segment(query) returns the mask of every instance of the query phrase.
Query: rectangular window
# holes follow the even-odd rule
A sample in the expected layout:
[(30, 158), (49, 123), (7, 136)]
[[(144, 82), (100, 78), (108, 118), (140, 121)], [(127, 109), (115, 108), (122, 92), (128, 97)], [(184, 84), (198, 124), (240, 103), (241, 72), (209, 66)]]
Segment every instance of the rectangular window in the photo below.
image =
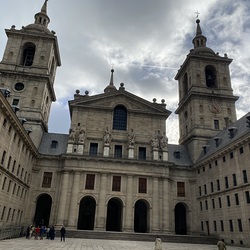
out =
[(201, 196), (202, 195), (201, 190), (201, 186), (199, 186), (199, 196)]
[(222, 208), (221, 196), (220, 198), (219, 196), (218, 200), (219, 204), (219, 208)]
[(231, 205), (230, 200), (230, 196), (228, 195), (226, 196), (227, 200), (227, 204), (229, 208)]
[(236, 193), (235, 196), (235, 201), (236, 205), (239, 205), (239, 200), (238, 193)]
[(207, 192), (206, 183), (205, 185), (204, 183), (204, 193), (206, 196)]
[(225, 188), (229, 188), (228, 177), (226, 175), (225, 180)]
[(231, 232), (233, 232), (233, 221), (231, 220), (229, 220), (229, 227)]
[(12, 157), (10, 155), (9, 157), (8, 164), (7, 165), (7, 169), (9, 169), (11, 164)]
[(236, 174), (234, 174), (232, 175), (233, 179), (233, 185), (236, 186), (237, 186), (237, 183)]
[(16, 161), (16, 160), (13, 161), (12, 172), (13, 174), (15, 171)]
[(211, 193), (215, 192), (214, 191), (214, 189), (213, 182), (210, 183), (211, 189)]
[(7, 216), (7, 221), (9, 221), (10, 216), (11, 212), (11, 208), (9, 208)]
[(205, 209), (208, 210), (208, 203), (206, 199), (205, 204)]
[(12, 105), (17, 106), (18, 106), (19, 102), (19, 99), (13, 99), (12, 104)]
[(50, 188), (51, 186), (53, 173), (51, 172), (44, 172), (43, 177), (42, 187), (45, 188)]
[(97, 156), (98, 152), (98, 143), (90, 143), (89, 155), (92, 156)]
[(241, 219), (236, 220), (238, 221), (238, 228), (239, 232), (242, 232), (243, 230), (242, 223)]
[(7, 181), (7, 177), (5, 177), (3, 182), (2, 189), (3, 191), (5, 189), (6, 181)]
[(221, 230), (223, 233), (224, 229), (224, 224), (223, 220), (220, 220)]
[(4, 150), (2, 155), (1, 162), (2, 166), (4, 163), (5, 158), (6, 154), (6, 151)]
[(240, 154), (243, 154), (244, 152), (244, 151), (243, 147), (240, 147), (239, 150)]
[(219, 165), (218, 164), (218, 161), (216, 159), (215, 161), (215, 166)]
[(220, 191), (220, 181), (219, 180), (215, 181), (217, 182), (217, 191)]
[(204, 225), (202, 220), (201, 223), (201, 230), (204, 231)]
[(214, 129), (219, 129), (219, 120), (214, 120)]
[(223, 156), (223, 162), (226, 162), (226, 158), (227, 157)]
[(11, 221), (14, 221), (15, 211), (17, 210), (13, 209)]
[(94, 190), (95, 178), (95, 174), (87, 174), (86, 177), (85, 189)]
[(217, 225), (216, 221), (213, 221), (214, 227), (214, 231), (217, 231)]
[(230, 152), (230, 159), (234, 158), (233, 152)]
[(215, 202), (213, 198), (212, 201), (212, 208), (215, 209)]
[(115, 145), (114, 153), (114, 157), (117, 158), (122, 158), (122, 145)]
[(247, 173), (246, 170), (244, 170), (242, 171), (243, 175), (243, 183), (248, 183)]
[(119, 191), (120, 193), (121, 187), (121, 176), (113, 176), (112, 189), (112, 191)]
[(250, 204), (250, 195), (249, 191), (245, 191), (246, 201), (247, 204)]
[(147, 179), (145, 178), (139, 178), (139, 186), (138, 190), (139, 188), (138, 192), (141, 193), (147, 193)]
[(144, 160), (146, 160), (146, 148), (144, 147), (139, 147), (139, 159)]
[(7, 187), (7, 192), (9, 192), (11, 187), (11, 182), (13, 181), (9, 180), (8, 189)]
[(202, 212), (202, 202), (200, 202), (200, 209)]
[(185, 197), (185, 182), (177, 182), (177, 196), (180, 197)]
[(4, 218), (5, 213), (6, 209), (6, 207), (4, 205), (1, 217), (1, 220), (5, 219)]

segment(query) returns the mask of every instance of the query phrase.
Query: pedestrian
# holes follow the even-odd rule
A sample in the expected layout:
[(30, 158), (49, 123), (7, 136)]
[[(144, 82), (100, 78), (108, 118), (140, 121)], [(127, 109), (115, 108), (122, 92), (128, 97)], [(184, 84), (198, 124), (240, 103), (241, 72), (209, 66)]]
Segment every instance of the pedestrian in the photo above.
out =
[(50, 228), (49, 225), (46, 229), (46, 239), (47, 239), (51, 238), (49, 236)]
[(28, 226), (26, 232), (26, 239), (29, 239), (30, 229), (31, 226)]
[(53, 240), (54, 240), (56, 231), (55, 230), (54, 226), (53, 225), (50, 229), (49, 234), (50, 239)]
[(226, 250), (226, 246), (223, 239), (222, 239), (217, 242), (218, 250)]
[(40, 235), (40, 228), (38, 225), (35, 229), (35, 235), (34, 239), (38, 240), (38, 236)]
[(44, 227), (43, 225), (40, 229), (40, 240), (43, 240), (44, 235), (46, 231), (45, 225)]
[(30, 227), (29, 235), (29, 239), (31, 239), (33, 232), (34, 228), (32, 224)]
[(157, 236), (155, 242), (155, 250), (162, 250), (162, 241), (159, 236)]
[(60, 230), (61, 236), (61, 242), (62, 240), (65, 241), (65, 238), (66, 230), (64, 226), (62, 226)]

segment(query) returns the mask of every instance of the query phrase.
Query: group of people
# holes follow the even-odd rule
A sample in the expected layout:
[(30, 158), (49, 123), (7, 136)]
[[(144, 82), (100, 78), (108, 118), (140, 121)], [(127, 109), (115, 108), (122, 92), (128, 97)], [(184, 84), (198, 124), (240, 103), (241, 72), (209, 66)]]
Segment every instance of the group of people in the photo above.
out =
[[(41, 239), (39, 240), (43, 240), (46, 235), (46, 239), (54, 240), (55, 239), (56, 231), (54, 226), (49, 227), (43, 226), (39, 226), (33, 227), (35, 226), (31, 225), (27, 227), (26, 234), (26, 239), (31, 239), (33, 235), (35, 240)], [(66, 230), (64, 226), (62, 226), (60, 230), (61, 237), (61, 241), (65, 241), (65, 238)]]

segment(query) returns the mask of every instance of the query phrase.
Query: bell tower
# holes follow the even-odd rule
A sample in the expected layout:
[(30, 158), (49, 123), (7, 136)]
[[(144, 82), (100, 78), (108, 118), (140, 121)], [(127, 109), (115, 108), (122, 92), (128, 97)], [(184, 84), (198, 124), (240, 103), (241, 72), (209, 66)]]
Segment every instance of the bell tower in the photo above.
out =
[(214, 136), (221, 130), (222, 130), (236, 120), (236, 114), (235, 103), (239, 97), (233, 95), (233, 91), (231, 84), (229, 66), (232, 61), (227, 55), (221, 56), (206, 46), (207, 38), (202, 33), (199, 18), (196, 21), (197, 26), (196, 31), (196, 35), (193, 40), (194, 47), (187, 56), (183, 64), (180, 68), (175, 78), (178, 82), (179, 90), (179, 104), (175, 113), (179, 115), (179, 128), (180, 136), (179, 143), (187, 146), (193, 161), (194, 163), (198, 158), (206, 141)]
[(51, 105), (56, 99), (54, 88), (54, 81), (57, 67), (61, 65), (58, 43), (54, 31), (49, 31), (48, 26), (50, 20), (47, 14), (47, 0), (45, 0), (40, 12), (36, 14), (34, 23), (21, 28), (20, 30), (16, 29), (14, 25), (9, 29), (5, 30), (8, 40), (0, 66), (0, 87), (9, 89), (11, 93), (8, 99), (14, 110), (19, 118), (25, 121), (24, 126), (35, 144), (38, 148), (43, 133), (48, 131), (48, 121)]

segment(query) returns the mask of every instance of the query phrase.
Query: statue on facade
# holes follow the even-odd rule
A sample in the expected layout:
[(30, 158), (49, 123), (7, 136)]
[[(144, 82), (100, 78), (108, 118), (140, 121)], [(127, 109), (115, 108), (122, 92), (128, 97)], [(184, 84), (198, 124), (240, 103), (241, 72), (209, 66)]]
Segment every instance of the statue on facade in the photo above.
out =
[(104, 138), (104, 144), (109, 144), (111, 140), (111, 131), (110, 133), (108, 126), (105, 131)]
[(71, 128), (69, 131), (69, 142), (75, 142), (76, 138), (76, 135), (74, 129)]
[(132, 128), (129, 134), (128, 133), (128, 138), (129, 146), (134, 146), (135, 142), (135, 134)]
[(159, 147), (159, 131), (155, 131), (155, 135), (154, 136), (150, 141), (152, 149), (158, 149)]
[(78, 142), (80, 143), (84, 143), (85, 142), (86, 132), (85, 128), (83, 126), (79, 133), (78, 138)]
[(167, 151), (168, 147), (168, 137), (167, 137), (165, 132), (163, 132), (163, 136), (161, 138), (160, 142), (160, 146), (162, 150)]

